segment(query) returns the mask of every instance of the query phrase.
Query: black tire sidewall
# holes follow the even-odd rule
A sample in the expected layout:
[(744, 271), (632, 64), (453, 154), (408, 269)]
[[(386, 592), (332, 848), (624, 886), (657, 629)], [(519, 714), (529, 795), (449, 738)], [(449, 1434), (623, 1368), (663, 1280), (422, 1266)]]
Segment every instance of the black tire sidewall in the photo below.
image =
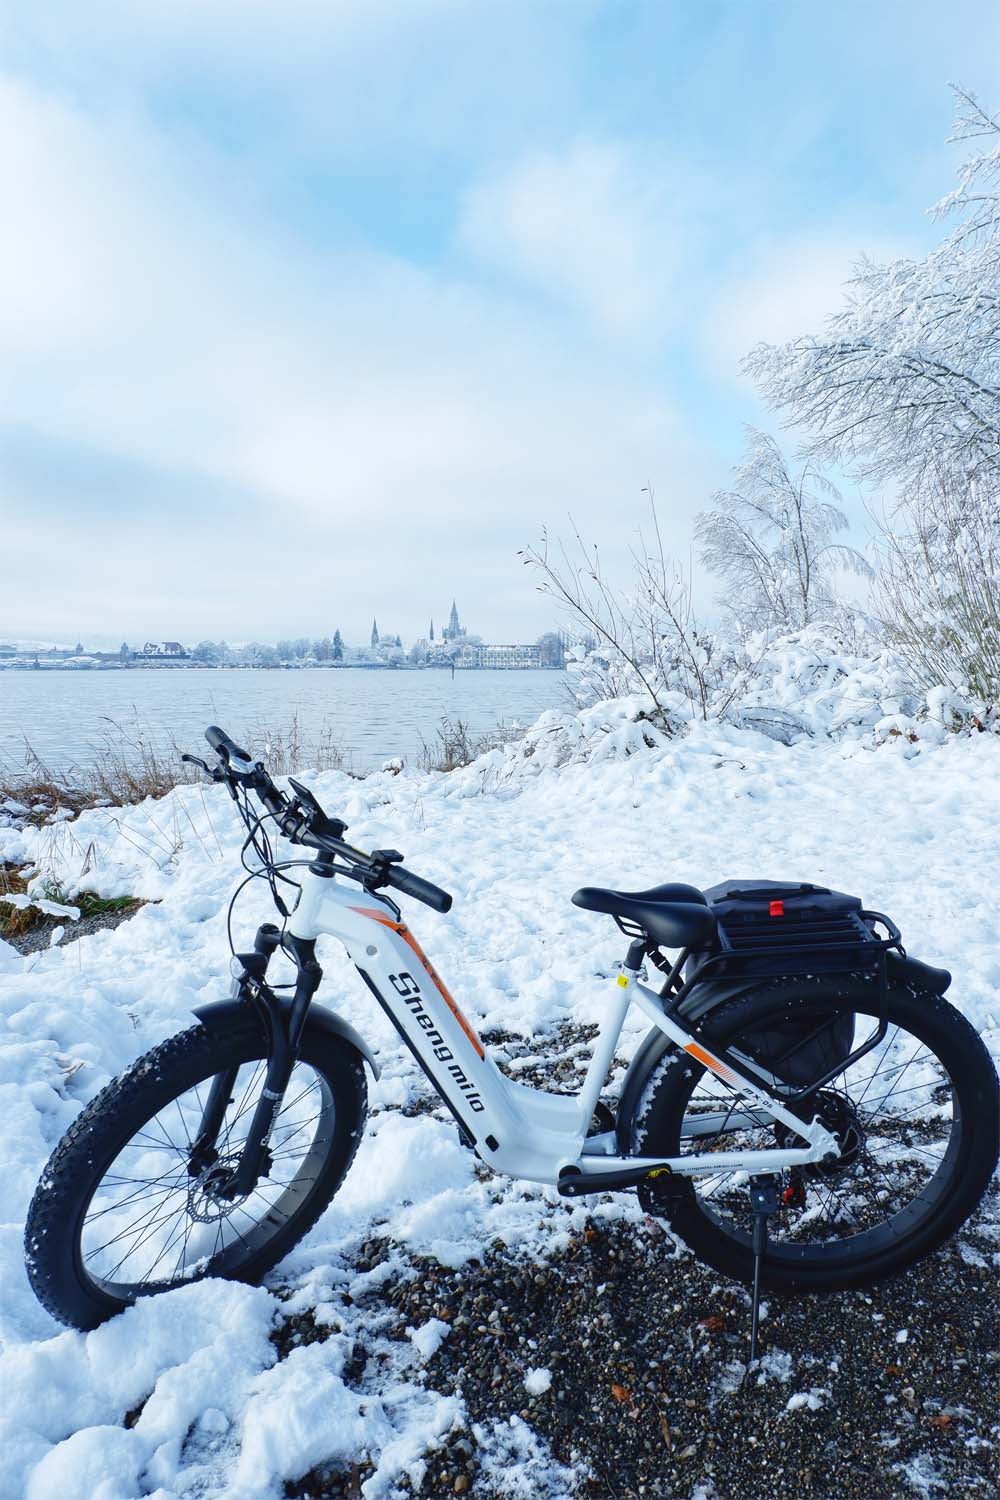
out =
[[(94, 1283), (84, 1271), (80, 1254), (81, 1229), (93, 1194), (119, 1152), (145, 1123), (191, 1086), (233, 1064), (251, 1062), (268, 1056), (265, 1029), (251, 1021), (247, 1026), (222, 1032), (199, 1025), (158, 1045), (110, 1083), (83, 1111), (57, 1146), (40, 1179), (26, 1220), (25, 1249), (29, 1278), (39, 1300), (59, 1320), (80, 1328), (92, 1328), (130, 1304)], [(298, 1057), (325, 1078), (335, 1098), (333, 1141), (313, 1187), (273, 1238), (227, 1276), (254, 1283), (270, 1270), (314, 1224), (338, 1188), (351, 1163), (363, 1131), (367, 1101), (363, 1062), (351, 1044), (307, 1026)]]
[[(866, 1284), (894, 1274), (939, 1247), (972, 1212), (982, 1197), (997, 1163), (1000, 1110), (997, 1075), (983, 1042), (968, 1021), (942, 996), (912, 984), (889, 983), (888, 1017), (927, 1042), (947, 1069), (960, 1098), (962, 1132), (951, 1191), (913, 1232), (886, 1249), (861, 1259), (846, 1252), (819, 1265), (792, 1263), (769, 1257), (764, 1262), (762, 1283), (770, 1289), (831, 1291)], [(806, 1007), (837, 1002), (867, 1014), (876, 1014), (870, 985), (861, 979), (827, 976), (800, 980), (781, 980), (722, 1004), (705, 1019), (696, 1034), (708, 1047), (764, 1024), (776, 1007)], [(681, 1119), (690, 1092), (692, 1063), (672, 1050), (658, 1062), (641, 1096), (631, 1135), (631, 1148), (634, 1155), (677, 1155)], [(750, 1247), (725, 1231), (702, 1206), (696, 1195), (679, 1199), (670, 1212), (670, 1226), (700, 1259), (736, 1281), (752, 1280), (753, 1259)]]

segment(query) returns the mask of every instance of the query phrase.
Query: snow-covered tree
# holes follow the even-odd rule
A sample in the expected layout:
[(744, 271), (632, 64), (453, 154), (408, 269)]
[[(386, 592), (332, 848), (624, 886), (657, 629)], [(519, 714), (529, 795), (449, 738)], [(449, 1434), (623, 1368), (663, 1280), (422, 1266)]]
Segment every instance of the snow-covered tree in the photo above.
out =
[(697, 517), (695, 532), (703, 564), (726, 583), (722, 601), (744, 632), (765, 629), (782, 633), (804, 627), (819, 618), (830, 618), (837, 610), (833, 579), (837, 568), (868, 574), (869, 566), (857, 551), (832, 539), (848, 526), (836, 487), (809, 464), (793, 472), (772, 436), (748, 427), (744, 457), (735, 469), (734, 488), (713, 495), (713, 508)]
[(341, 661), (344, 655), (344, 649), (343, 640), (339, 628), (336, 628), (333, 639), (332, 660)]
[(536, 642), (538, 648), (540, 665), (552, 668), (561, 668), (564, 663), (564, 652), (562, 640), (557, 632), (550, 631), (543, 634)]
[(915, 681), (928, 688), (947, 688), (985, 704), (1000, 705), (1000, 474), (986, 475), (956, 484), (932, 473), (925, 483), (910, 490), (906, 501), (883, 526), (883, 559), (878, 591), (884, 633), (908, 663)]
[(1000, 465), (1000, 123), (967, 90), (955, 88), (959, 111), (952, 141), (976, 143), (960, 170), (958, 187), (934, 207), (935, 217), (955, 216), (954, 227), (938, 247), (921, 260), (900, 259), (883, 264), (864, 259), (856, 266), (846, 306), (821, 333), (802, 337), (782, 346), (759, 345), (745, 363), (772, 404), (810, 435), (807, 450), (813, 460), (846, 462), (863, 476), (918, 481), (929, 461), (952, 478), (966, 479)]

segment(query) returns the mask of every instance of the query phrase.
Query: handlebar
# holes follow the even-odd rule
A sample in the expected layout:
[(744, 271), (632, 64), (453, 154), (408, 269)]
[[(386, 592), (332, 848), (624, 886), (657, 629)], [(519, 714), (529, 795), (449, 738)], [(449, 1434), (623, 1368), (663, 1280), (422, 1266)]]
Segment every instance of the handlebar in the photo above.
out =
[(400, 866), (391, 866), (388, 877), (388, 883), (396, 889), (420, 901), (441, 913), (449, 912), (453, 899), (449, 893)]
[(235, 759), (253, 765), (252, 759), (248, 752), (236, 745), (229, 735), (218, 726), (209, 726), (205, 732), (205, 739), (213, 749), (228, 761)]
[[(233, 777), (251, 789), (274, 817), (280, 831), (292, 841), (327, 852), (343, 859), (349, 868), (343, 872), (359, 880), (369, 889), (388, 885), (442, 913), (449, 911), (452, 905), (452, 895), (403, 867), (395, 851), (376, 851), (369, 855), (342, 840), (347, 824), (327, 816), (308, 789), (292, 781), (296, 794), (294, 801), (281, 791), (260, 762), (256, 762), (218, 726), (209, 726), (204, 737), (223, 763), (213, 774), (217, 779), (226, 781), (234, 798), (238, 795)], [(391, 852), (392, 860), (384, 857)]]

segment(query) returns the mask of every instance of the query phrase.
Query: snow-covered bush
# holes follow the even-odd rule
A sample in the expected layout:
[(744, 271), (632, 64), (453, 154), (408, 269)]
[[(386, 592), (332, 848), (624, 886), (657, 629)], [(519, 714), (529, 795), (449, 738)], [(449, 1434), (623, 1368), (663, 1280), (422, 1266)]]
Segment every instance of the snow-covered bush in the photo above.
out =
[(665, 550), (653, 493), (650, 487), (648, 534), (641, 533), (631, 554), (632, 578), (621, 588), (606, 577), (596, 547), (589, 547), (575, 531), (571, 550), (543, 534), (541, 545), (523, 550), (522, 559), (540, 575), (539, 588), (582, 626), (596, 646), (572, 666), (580, 704), (638, 696), (643, 702), (643, 715), (670, 737), (693, 718), (705, 720), (719, 716), (742, 689), (742, 677), (716, 635), (706, 630), (695, 617), (688, 578)]
[(917, 748), (940, 743), (952, 732), (1000, 731), (1000, 716), (969, 691), (941, 685), (926, 691), (916, 684), (906, 656), (873, 640), (868, 655), (851, 648), (831, 627), (813, 625), (771, 641), (764, 632), (736, 646), (715, 640), (707, 704), (661, 682), (654, 697), (605, 652), (593, 649), (568, 663), (574, 702), (564, 710), (547, 710), (520, 738), (481, 757), (454, 775), (454, 790), (459, 796), (497, 789), (569, 763), (617, 761), (666, 746), (694, 725), (725, 738), (732, 732), (755, 732), (789, 745), (812, 741), (846, 741), (870, 748), (894, 745)]
[(886, 637), (895, 643), (919, 682), (995, 705), (1000, 699), (1000, 472), (984, 473), (978, 478), (955, 482), (932, 470), (920, 485), (912, 487), (884, 530), (883, 563), (879, 584), (881, 611)]

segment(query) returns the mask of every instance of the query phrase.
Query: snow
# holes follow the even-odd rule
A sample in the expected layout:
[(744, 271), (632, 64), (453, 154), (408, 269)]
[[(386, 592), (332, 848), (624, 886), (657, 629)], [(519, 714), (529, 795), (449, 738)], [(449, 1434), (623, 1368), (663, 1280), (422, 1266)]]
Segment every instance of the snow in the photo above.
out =
[(532, 1368), (527, 1371), (524, 1380), (524, 1387), (529, 1394), (535, 1396), (544, 1394), (551, 1388), (552, 1380), (551, 1371), (546, 1368)]
[(72, 920), (78, 920), (80, 916), (80, 909), (37, 895), (30, 896), (16, 893), (6, 893), (0, 897), (0, 902), (20, 910), (31, 908), (39, 909), (44, 915), (66, 917)]
[(579, 1491), (579, 1482), (584, 1477), (581, 1470), (566, 1467), (555, 1462), (546, 1446), (520, 1417), (512, 1416), (508, 1421), (498, 1420), (488, 1426), (478, 1424), (472, 1428), (477, 1441), (480, 1472), (487, 1481), (492, 1480), (505, 1500), (571, 1500)]
[(814, 1411), (820, 1409), (831, 1393), (825, 1388), (812, 1388), (808, 1391), (797, 1392), (790, 1397), (786, 1403), (785, 1410), (791, 1412), (802, 1410)]
[(785, 1350), (775, 1349), (765, 1353), (757, 1362), (756, 1384), (765, 1385), (769, 1379), (785, 1383), (790, 1381), (794, 1372), (794, 1364), (792, 1356)]
[(7, 941), (0, 939), (0, 972), (11, 972), (22, 969), (23, 961), (19, 952)]
[[(0, 1272), (6, 1289), (0, 1318), (1, 1500), (204, 1496), (272, 1500), (311, 1464), (368, 1457), (374, 1466), (363, 1500), (390, 1497), (401, 1475), (421, 1473), (428, 1455), (464, 1417), (462, 1398), (435, 1393), (426, 1368), (448, 1327), (436, 1318), (392, 1340), (357, 1299), (425, 1254), (457, 1268), (496, 1242), (541, 1259), (590, 1213), (639, 1214), (631, 1197), (585, 1207), (560, 1201), (554, 1192), (490, 1177), (461, 1145), (447, 1113), (411, 1109), (427, 1097), (424, 1079), (332, 940), (320, 940), (324, 1004), (341, 1008), (378, 1051), (383, 1077), (370, 1081), (370, 1126), (340, 1196), (261, 1289), (208, 1281), (145, 1302), (89, 1335), (60, 1330), (34, 1300), (23, 1272), (20, 1235), (28, 1202), (49, 1152), (89, 1098), (140, 1053), (191, 1022), (191, 1009), (229, 992), (226, 909), (237, 880), (242, 829), (223, 788), (185, 786), (158, 802), (88, 811), (70, 823), (0, 827), (0, 858), (33, 863), (66, 894), (135, 895), (149, 902), (127, 923), (24, 957), (0, 943)], [(594, 705), (577, 718), (580, 744), (571, 756), (544, 751), (546, 729), (535, 727), (538, 755), (501, 751), (452, 776), (389, 771), (358, 780), (336, 771), (305, 779), (361, 846), (399, 846), (411, 867), (456, 896), (447, 919), (412, 905), (406, 916), (474, 1024), (524, 1038), (529, 1058), (549, 1059), (558, 1027), (599, 1021), (622, 939), (610, 921), (571, 906), (572, 890), (588, 883), (637, 888), (676, 878), (706, 886), (728, 877), (776, 877), (827, 883), (893, 915), (914, 955), (955, 971), (951, 999), (999, 1050), (1000, 937), (993, 894), (1000, 804), (1000, 738), (990, 734), (877, 742), (871, 725), (857, 736), (804, 736), (791, 745), (735, 725), (693, 725), (688, 735), (622, 750), (638, 723), (622, 705)], [(581, 1478), (558, 1464), (528, 1424), (517, 1418), (478, 1429), (481, 1472), (500, 1476), (507, 1496), (570, 1496)], [(277, 1317), (309, 1309), (328, 1337), (280, 1356), (270, 1336)], [(233, 919), (238, 942), (272, 915), (265, 889), (248, 888)], [(343, 1377), (360, 1329), (378, 1353), (377, 1379), (358, 1386)], [(398, 1248), (383, 1265), (359, 1270), (360, 1245), (373, 1236), (390, 1235)], [(792, 1381), (793, 1361), (777, 1351), (762, 1359), (756, 1380)], [(638, 1013), (627, 1022), (616, 1067), (620, 1069), (646, 1028)], [(621, 753), (584, 753), (605, 742), (621, 730)]]
[(450, 1331), (450, 1325), (438, 1318), (431, 1318), (418, 1328), (407, 1328), (407, 1334), (422, 1360), (426, 1361), (435, 1354)]

